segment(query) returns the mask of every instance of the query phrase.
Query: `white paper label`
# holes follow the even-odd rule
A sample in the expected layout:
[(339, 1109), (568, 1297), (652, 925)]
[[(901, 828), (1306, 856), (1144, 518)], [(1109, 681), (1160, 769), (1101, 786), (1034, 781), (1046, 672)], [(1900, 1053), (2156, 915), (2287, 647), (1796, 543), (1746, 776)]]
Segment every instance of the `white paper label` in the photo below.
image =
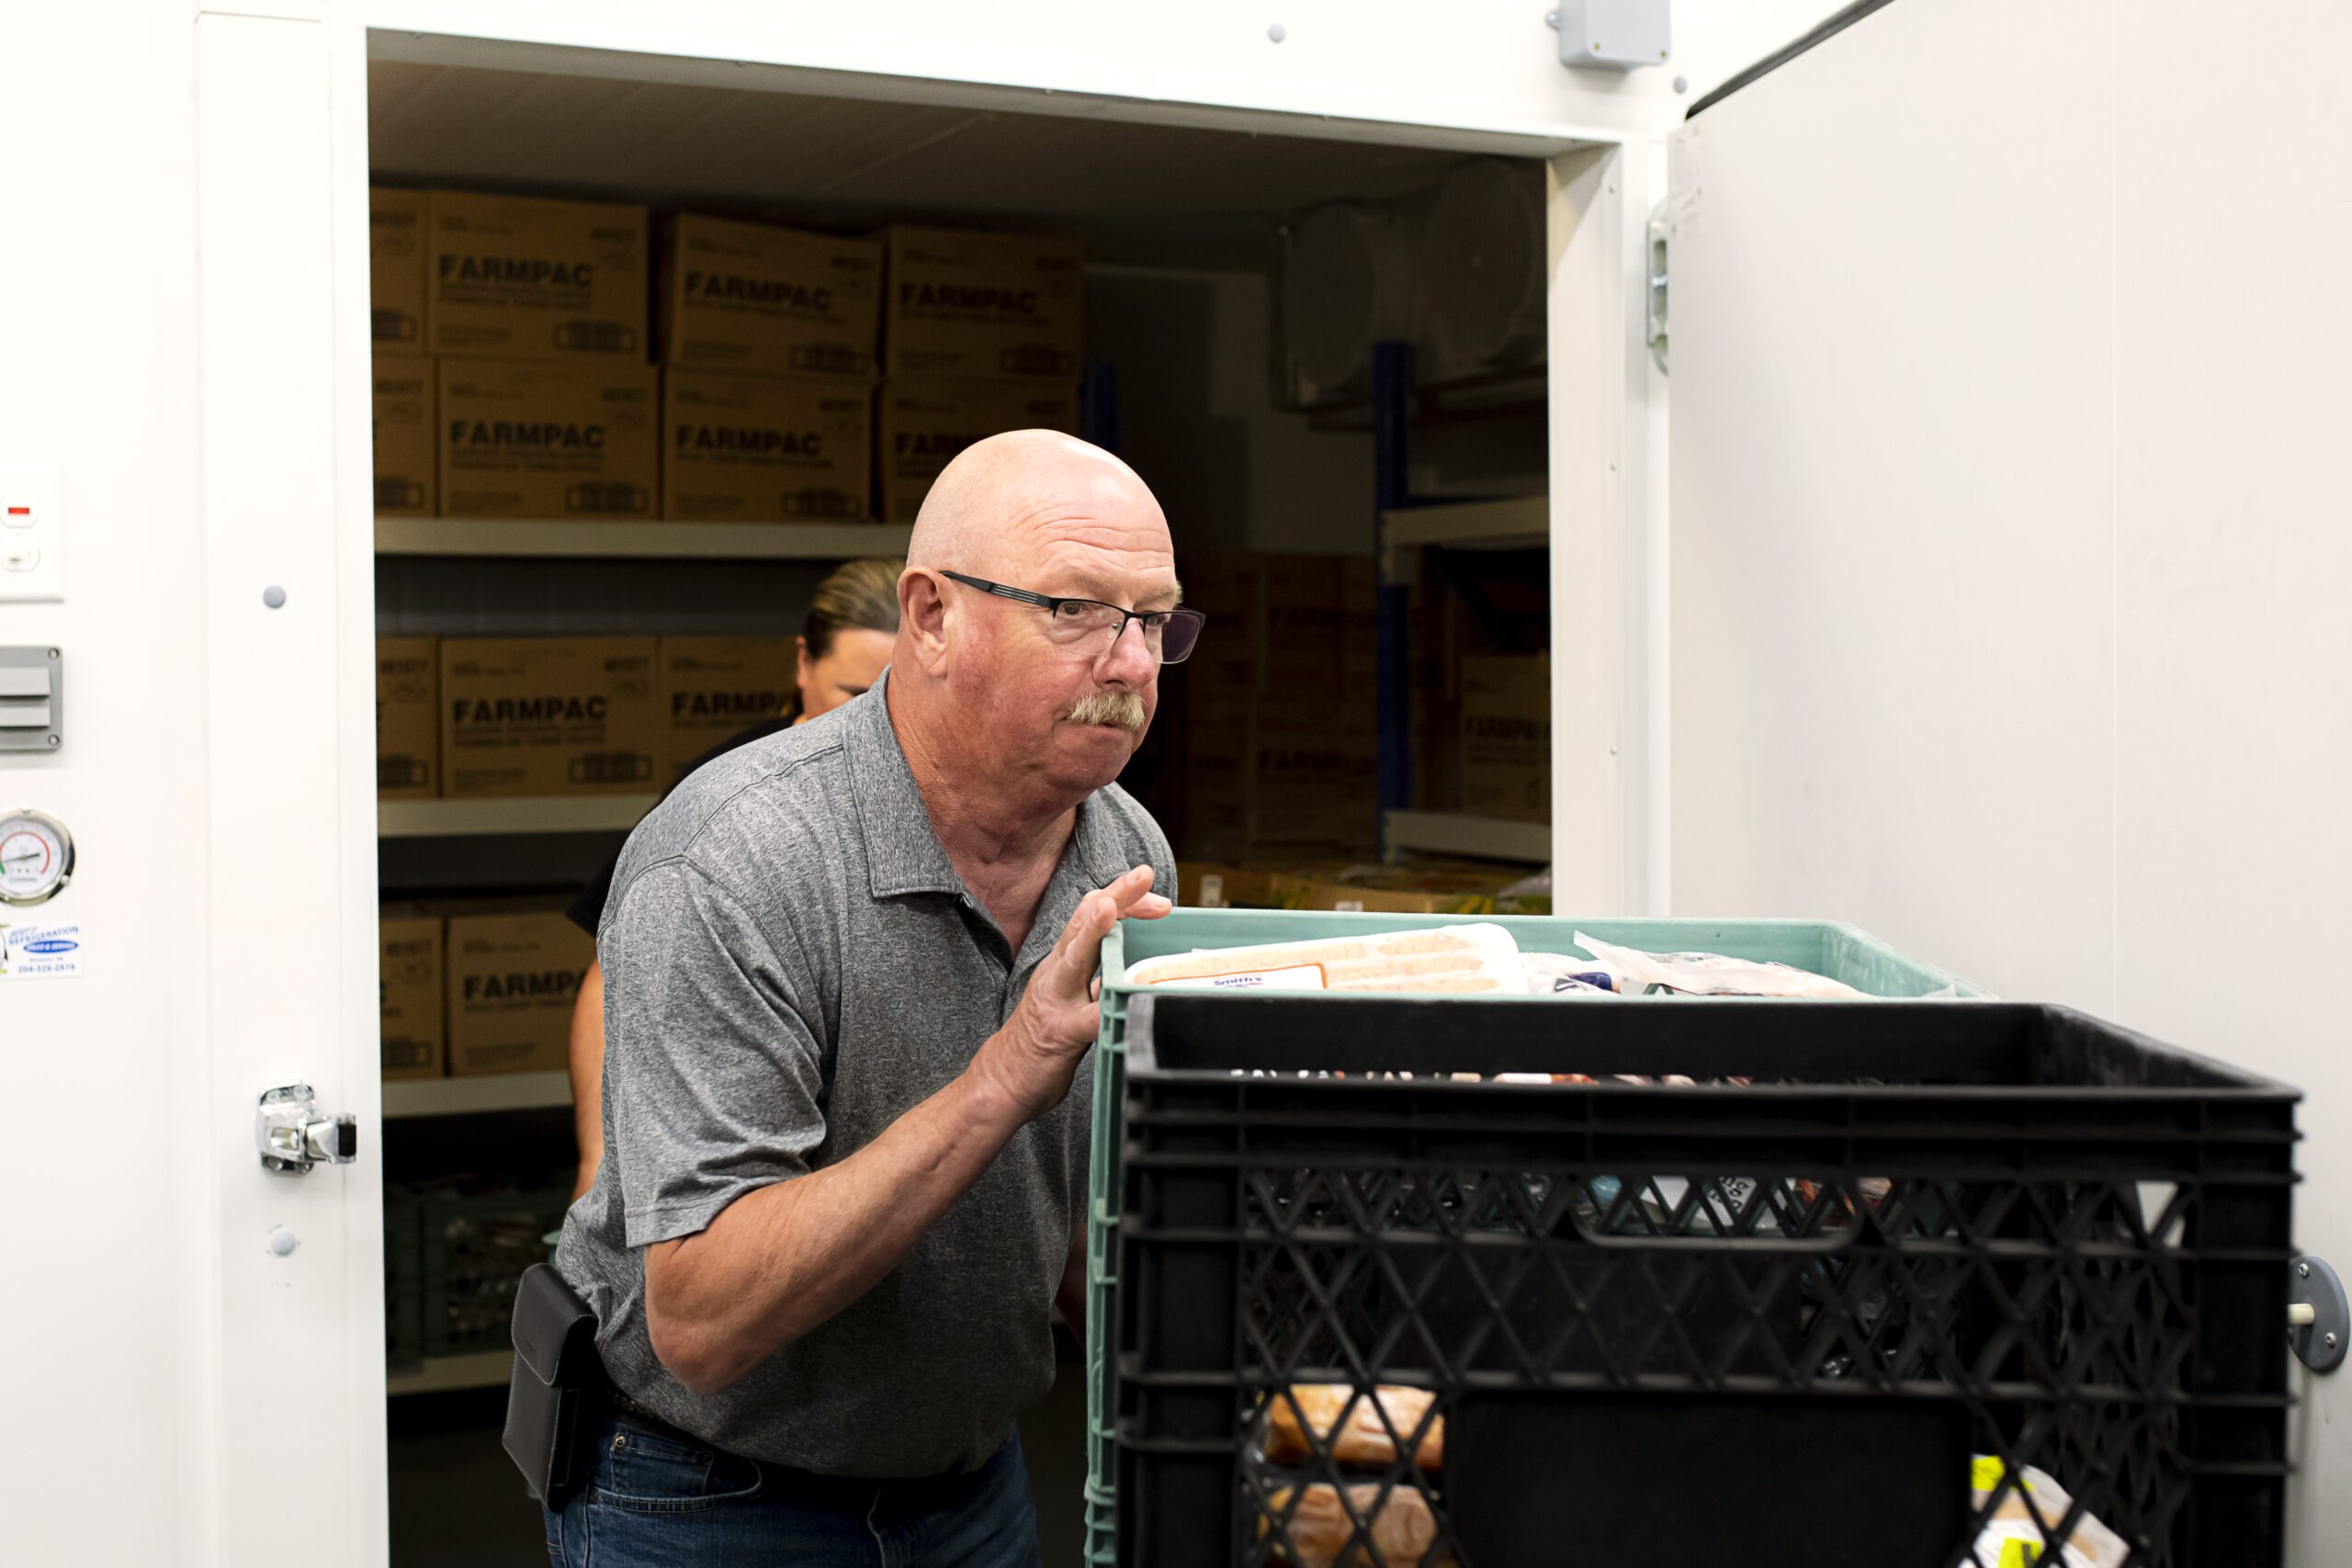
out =
[(0, 920), (0, 981), (66, 978), (80, 975), (83, 953), (83, 931), (78, 921), (23, 921)]
[(1324, 971), (1319, 964), (1275, 969), (1246, 971), (1203, 976), (1164, 983), (1159, 989), (1280, 989), (1321, 990), (1326, 988)]
[(1221, 874), (1213, 873), (1201, 875), (1197, 894), (1197, 906), (1204, 908), (1222, 908), (1226, 906)]

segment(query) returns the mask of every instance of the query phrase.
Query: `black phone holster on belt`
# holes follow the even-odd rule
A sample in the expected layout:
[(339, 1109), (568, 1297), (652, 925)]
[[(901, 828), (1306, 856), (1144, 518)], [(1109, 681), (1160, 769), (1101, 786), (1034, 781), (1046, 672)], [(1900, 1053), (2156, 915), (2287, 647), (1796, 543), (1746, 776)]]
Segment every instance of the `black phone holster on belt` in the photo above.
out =
[(550, 1508), (560, 1509), (586, 1477), (593, 1427), (605, 1379), (595, 1345), (597, 1319), (554, 1268), (539, 1263), (526, 1270), (517, 1288), (512, 1330), (514, 1356), (503, 1444), (538, 1497)]

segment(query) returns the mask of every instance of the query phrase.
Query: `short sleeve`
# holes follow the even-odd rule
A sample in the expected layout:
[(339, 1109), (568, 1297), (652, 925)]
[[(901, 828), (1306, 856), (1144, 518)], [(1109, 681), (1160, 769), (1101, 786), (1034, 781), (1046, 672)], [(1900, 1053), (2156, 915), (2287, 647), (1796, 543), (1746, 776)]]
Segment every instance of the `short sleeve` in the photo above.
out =
[(806, 1173), (824, 1134), (821, 1046), (808, 1020), (821, 1017), (811, 977), (785, 963), (740, 904), (707, 874), (683, 860), (656, 863), (630, 880), (608, 916), (598, 945), (605, 977), (607, 1125), (623, 1206), (626, 1245), (636, 1248), (700, 1232), (731, 1201), (761, 1187)]

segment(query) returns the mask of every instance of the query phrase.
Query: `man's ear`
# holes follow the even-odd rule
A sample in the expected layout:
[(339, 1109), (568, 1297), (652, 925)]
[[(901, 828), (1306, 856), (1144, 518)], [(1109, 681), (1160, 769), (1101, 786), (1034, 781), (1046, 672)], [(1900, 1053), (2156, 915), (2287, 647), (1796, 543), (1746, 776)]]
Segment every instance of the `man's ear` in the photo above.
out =
[(899, 587), (902, 631), (910, 633), (914, 651), (922, 668), (935, 674), (944, 663), (947, 643), (946, 622), (949, 613), (943, 579), (926, 569), (910, 569), (901, 577)]

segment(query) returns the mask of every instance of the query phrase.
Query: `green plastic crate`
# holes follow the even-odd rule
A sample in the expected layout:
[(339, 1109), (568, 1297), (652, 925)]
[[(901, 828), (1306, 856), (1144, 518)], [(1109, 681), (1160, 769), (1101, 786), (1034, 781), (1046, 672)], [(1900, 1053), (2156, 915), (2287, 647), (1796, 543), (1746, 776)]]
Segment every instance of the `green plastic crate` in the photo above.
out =
[(523, 1273), (530, 1265), (549, 1260), (548, 1231), (560, 1224), (571, 1198), (568, 1188), (546, 1188), (492, 1194), (424, 1197), (420, 1203), (421, 1295), (424, 1354), (437, 1357), (505, 1348), (510, 1344), (514, 1294)]
[[(1657, 953), (1699, 951), (1790, 964), (1839, 980), (1874, 997), (1983, 998), (1990, 994), (1845, 923), (1781, 919), (1732, 920), (1375, 915), (1314, 911), (1180, 908), (1159, 920), (1122, 922), (1103, 943), (1102, 1018), (1094, 1077), (1088, 1228), (1086, 1557), (1091, 1568), (1115, 1568), (1117, 1509), (1114, 1428), (1118, 1402), (1114, 1329), (1118, 1282), (1113, 1269), (1123, 1170), (1126, 1007), (1137, 988), (1125, 980), (1129, 963), (1200, 949), (1301, 941), (1470, 923), (1496, 923), (1510, 931), (1522, 952), (1582, 953), (1573, 939), (1579, 929), (1607, 942)], [(1705, 1006), (1706, 998), (1652, 997), (1613, 1003), (1561, 1005)], [(1490, 998), (1464, 997), (1463, 1006)]]

